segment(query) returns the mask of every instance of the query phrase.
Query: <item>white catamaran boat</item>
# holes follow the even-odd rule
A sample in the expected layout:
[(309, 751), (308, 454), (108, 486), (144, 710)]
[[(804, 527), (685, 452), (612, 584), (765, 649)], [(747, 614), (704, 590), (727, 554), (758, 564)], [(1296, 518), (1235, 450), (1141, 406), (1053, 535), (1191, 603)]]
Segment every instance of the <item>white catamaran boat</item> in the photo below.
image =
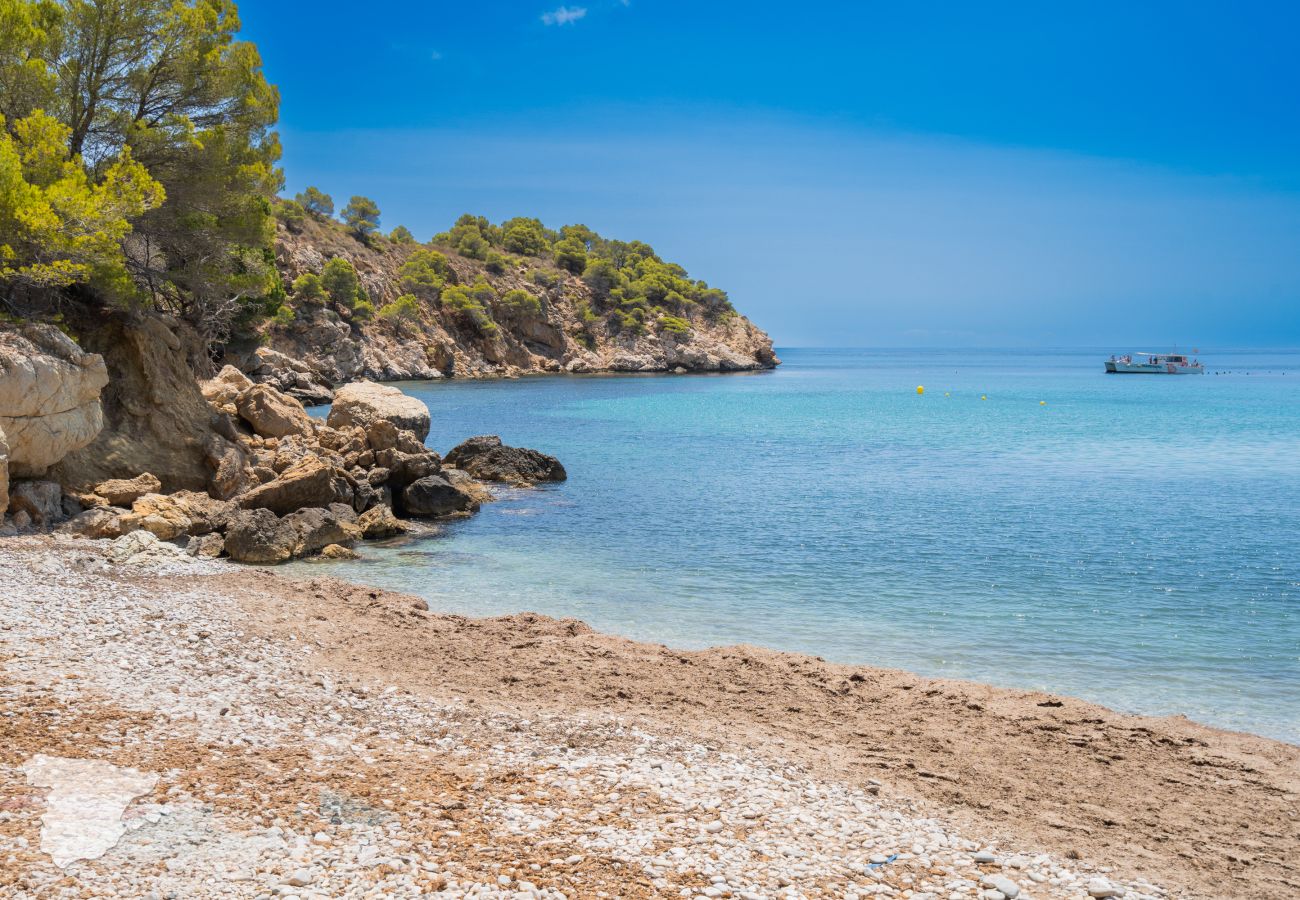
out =
[(1197, 360), (1189, 360), (1187, 356), (1178, 354), (1159, 354), (1136, 353), (1120, 357), (1113, 356), (1105, 362), (1105, 371), (1109, 374), (1204, 374), (1204, 366)]

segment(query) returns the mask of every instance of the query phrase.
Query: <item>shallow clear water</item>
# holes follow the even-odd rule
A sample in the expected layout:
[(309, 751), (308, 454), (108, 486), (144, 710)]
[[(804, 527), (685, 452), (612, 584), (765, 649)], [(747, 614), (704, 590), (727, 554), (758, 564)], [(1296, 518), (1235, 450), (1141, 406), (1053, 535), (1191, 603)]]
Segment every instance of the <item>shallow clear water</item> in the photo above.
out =
[(1300, 353), (1250, 352), (1212, 354), (1206, 377), (1105, 376), (1099, 352), (785, 351), (785, 365), (773, 373), (718, 376), (547, 377), (513, 381), (402, 384), (432, 409), (431, 445), (443, 453), (463, 437), (486, 432), (558, 455), (571, 474), (567, 484), (516, 492), (435, 538), (365, 548), (366, 560), (331, 566), (331, 574), (421, 594), (438, 609), (481, 615), (528, 611), (583, 618), (598, 629), (685, 647), (746, 642), (855, 662), (1078, 695), (1125, 711), (1170, 714), (1300, 742)]

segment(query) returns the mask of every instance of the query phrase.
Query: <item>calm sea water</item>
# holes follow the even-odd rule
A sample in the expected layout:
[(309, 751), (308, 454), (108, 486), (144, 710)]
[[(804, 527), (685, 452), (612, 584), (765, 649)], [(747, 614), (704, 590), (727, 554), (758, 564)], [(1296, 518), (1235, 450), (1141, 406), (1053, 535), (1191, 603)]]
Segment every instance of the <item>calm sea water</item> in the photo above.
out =
[(773, 373), (718, 376), (547, 377), (513, 381), (402, 384), (431, 407), (431, 446), (444, 452), (466, 435), (489, 433), (560, 456), (571, 476), (567, 484), (516, 492), (438, 537), (365, 548), (366, 560), (332, 566), (331, 574), (424, 595), (438, 609), (482, 616), (530, 610), (585, 619), (598, 629), (683, 647), (745, 642), (854, 662), (1077, 695), (1126, 711), (1170, 714), (1300, 742), (1300, 353), (1246, 352), (1206, 354), (1211, 374), (1201, 377), (1104, 376), (1101, 352), (782, 351), (785, 365)]

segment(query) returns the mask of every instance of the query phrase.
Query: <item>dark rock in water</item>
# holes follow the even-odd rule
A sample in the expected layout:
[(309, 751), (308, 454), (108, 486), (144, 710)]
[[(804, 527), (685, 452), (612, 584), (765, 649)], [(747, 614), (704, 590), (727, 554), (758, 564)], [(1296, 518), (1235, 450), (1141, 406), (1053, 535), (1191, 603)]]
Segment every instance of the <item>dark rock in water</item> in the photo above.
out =
[(406, 515), (419, 516), (441, 516), (476, 508), (478, 504), (470, 497), (439, 475), (429, 475), (410, 484), (401, 492), (401, 505)]
[(458, 468), (481, 480), (525, 484), (547, 481), (564, 481), (568, 476), (563, 466), (556, 458), (531, 449), (510, 447), (503, 444), (498, 436), (486, 435), (469, 438), (448, 453), (444, 461), (448, 465)]

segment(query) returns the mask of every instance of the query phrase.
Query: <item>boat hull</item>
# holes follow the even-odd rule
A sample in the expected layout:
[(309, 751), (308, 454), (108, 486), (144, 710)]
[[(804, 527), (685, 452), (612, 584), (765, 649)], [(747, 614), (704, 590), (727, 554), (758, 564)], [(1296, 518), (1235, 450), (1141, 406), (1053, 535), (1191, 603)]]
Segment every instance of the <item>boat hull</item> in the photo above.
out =
[(1140, 374), (1165, 375), (1204, 374), (1204, 367), (1200, 365), (1152, 364), (1146, 363), (1126, 363), (1122, 361), (1108, 361), (1105, 362), (1106, 374)]

